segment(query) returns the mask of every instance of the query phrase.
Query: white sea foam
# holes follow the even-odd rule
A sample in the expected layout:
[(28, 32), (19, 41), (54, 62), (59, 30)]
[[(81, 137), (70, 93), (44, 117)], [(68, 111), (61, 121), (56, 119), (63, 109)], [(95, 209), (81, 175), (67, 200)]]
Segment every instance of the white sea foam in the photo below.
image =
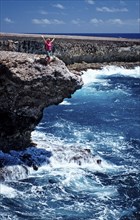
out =
[[(104, 67), (100, 70), (96, 70), (88, 69), (87, 71), (83, 71), (82, 79), (83, 79), (85, 85), (93, 82), (97, 82), (101, 81), (103, 82), (102, 76), (103, 77), (108, 76), (119, 75), (132, 77), (136, 78), (140, 78), (140, 68), (139, 66), (134, 68), (135, 69), (126, 69), (122, 67), (112, 66), (108, 66)], [(103, 81), (106, 82), (106, 80)]]
[(8, 186), (3, 184), (0, 184), (0, 194), (5, 196), (9, 198), (13, 198), (17, 196), (17, 194), (16, 190), (11, 187)]
[[(37, 142), (38, 142), (38, 147), (45, 148), (46, 150), (50, 150), (52, 152), (52, 156), (50, 159), (50, 164), (43, 165), (39, 170), (39, 172), (41, 171), (49, 170), (52, 172), (59, 174), (61, 169), (61, 173), (68, 173), (76, 169), (78, 173), (79, 168), (80, 169), (87, 169), (92, 171), (95, 172), (97, 171), (105, 173), (118, 171), (120, 168), (117, 166), (110, 163), (109, 163), (99, 156), (98, 155), (94, 156), (93, 147), (87, 144), (86, 145), (81, 143), (77, 143), (73, 144), (67, 143), (63, 139), (59, 138), (57, 138), (53, 135), (49, 134), (45, 134), (38, 131), (34, 131), (32, 134), (32, 138)], [(97, 164), (97, 159), (101, 159), (102, 160), (102, 164)], [(86, 149), (90, 149), (90, 152), (86, 151)]]
[(65, 100), (58, 105), (71, 105), (71, 103)]
[[(104, 183), (103, 179), (106, 180), (104, 176), (109, 177), (113, 173), (115, 177), (116, 172), (120, 172), (137, 173), (133, 170), (129, 170), (127, 165), (118, 166), (110, 162), (108, 162), (106, 158), (116, 155), (121, 160), (122, 156), (124, 160), (124, 154), (121, 153), (128, 149), (129, 149), (125, 142), (125, 138), (122, 133), (120, 134), (107, 133), (106, 131), (102, 132), (101, 131), (93, 132), (89, 125), (81, 127), (75, 123), (62, 118), (56, 122), (52, 123), (51, 128), (55, 126), (55, 130), (64, 131), (65, 127), (69, 135), (67, 138), (57, 135), (49, 133), (43, 133), (47, 131), (44, 128), (43, 132), (36, 130), (32, 133), (32, 140), (37, 143), (37, 148), (43, 148), (52, 152), (52, 156), (50, 159), (50, 164), (44, 163), (37, 171), (29, 172), (32, 177), (37, 177), (34, 182), (34, 178), (23, 182), (27, 188), (22, 187), (23, 193), (6, 185), (2, 184), (0, 186), (0, 194), (5, 197), (12, 198), (19, 197), (27, 199), (29, 207), (36, 207), (34, 201), (37, 201), (38, 213), (40, 214), (46, 213), (44, 219), (47, 219), (47, 214), (52, 217), (52, 212), (56, 213), (59, 212), (59, 217), (62, 209), (63, 214), (71, 214), (74, 210), (76, 217), (78, 211), (80, 216), (81, 213), (88, 218), (85, 213), (91, 213), (91, 220), (96, 218), (103, 220), (113, 219), (118, 220), (121, 212), (118, 207), (114, 205), (111, 201), (115, 201), (115, 198), (120, 199), (117, 189), (117, 184)], [(89, 77), (86, 71), (84, 74), (86, 84), (93, 82), (100, 82), (106, 84), (107, 80), (101, 78), (104, 75), (120, 74), (121, 70), (123, 69), (122, 74), (123, 76), (126, 69), (115, 67), (105, 67), (104, 70), (89, 70)], [(41, 157), (41, 154), (39, 154), (32, 148), (28, 151), (36, 159)], [(47, 126), (47, 121), (39, 125), (37, 129), (42, 128)], [(64, 101), (61, 105), (71, 105), (71, 102)], [(85, 149), (90, 149), (91, 151), (89, 155), (85, 154)], [(57, 184), (47, 185), (50, 179)], [(98, 165), (96, 159), (101, 159), (102, 163)], [(130, 71), (129, 75), (134, 74), (135, 69)], [(57, 191), (53, 190), (53, 186), (55, 190), (55, 185), (57, 186)], [(93, 217), (94, 212), (98, 217)], [(87, 200), (83, 197), (87, 194)], [(102, 150), (105, 144), (105, 151)], [(88, 199), (88, 194), (92, 199)], [(51, 200), (51, 206), (48, 205)], [(45, 194), (46, 189), (46, 197), (43, 197)], [(43, 206), (40, 207), (41, 202)], [(57, 203), (58, 207), (54, 205)], [(59, 204), (61, 205), (59, 210)], [(23, 207), (23, 213), (24, 211), (24, 205)]]
[[(65, 174), (65, 170), (67, 174), (75, 169), (77, 170), (77, 172), (81, 169), (86, 169), (92, 172), (113, 173), (117, 173), (125, 169), (123, 166), (119, 166), (115, 164), (109, 162), (105, 160), (103, 152), (99, 150), (98, 146), (106, 143), (106, 147), (109, 152), (112, 152), (113, 155), (117, 154), (121, 157), (119, 150), (122, 150), (123, 145), (126, 148), (125, 142), (122, 136), (116, 143), (116, 134), (113, 139), (111, 134), (104, 133), (99, 134), (94, 133), (93, 141), (89, 143), (86, 142), (86, 138), (87, 132), (91, 133), (90, 129), (86, 128), (82, 128), (81, 132), (78, 128), (73, 128), (73, 131), (77, 138), (78, 139), (74, 143), (70, 143), (66, 140), (55, 136), (51, 134), (45, 134), (39, 131), (35, 131), (32, 133), (32, 137), (35, 142), (38, 142), (38, 147), (44, 148), (52, 152), (52, 156), (50, 159), (50, 164), (46, 164), (38, 170), (42, 172), (46, 170), (54, 173), (58, 175), (60, 173)], [(102, 163), (97, 165), (97, 159), (101, 159)], [(90, 149), (90, 153), (88, 154), (85, 149)], [(84, 136), (85, 138), (85, 144), (84, 141)]]

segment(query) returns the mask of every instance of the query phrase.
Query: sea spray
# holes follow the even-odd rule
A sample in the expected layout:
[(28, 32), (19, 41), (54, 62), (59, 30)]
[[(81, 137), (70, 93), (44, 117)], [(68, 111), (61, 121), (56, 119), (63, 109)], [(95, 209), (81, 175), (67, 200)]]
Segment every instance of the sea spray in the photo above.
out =
[[(37, 148), (46, 150), (51, 152), (50, 163), (43, 163), (36, 172), (32, 170), (28, 178), (14, 182), (8, 182), (6, 186), (17, 190), (23, 194), (21, 198), (15, 197), (15, 201), (3, 195), (0, 200), (2, 219), (8, 214), (10, 219), (38, 219), (38, 215), (41, 220), (61, 219), (66, 220), (70, 219), (81, 220), (90, 220), (94, 219), (109, 220), (136, 219), (140, 212), (139, 201), (139, 183), (140, 179), (139, 170), (140, 163), (139, 158), (140, 137), (139, 132), (140, 129), (139, 112), (140, 101), (139, 96), (140, 80), (139, 67), (128, 70), (123, 68), (112, 66), (108, 66), (100, 70), (89, 70), (83, 74), (84, 86), (73, 95), (71, 99), (66, 99), (60, 105), (47, 108), (44, 112), (44, 116), (41, 122), (32, 134), (33, 141), (37, 143)], [(101, 165), (97, 164), (97, 159), (101, 159)], [(22, 209), (18, 210), (21, 205)], [(86, 150), (89, 154), (85, 154)]]

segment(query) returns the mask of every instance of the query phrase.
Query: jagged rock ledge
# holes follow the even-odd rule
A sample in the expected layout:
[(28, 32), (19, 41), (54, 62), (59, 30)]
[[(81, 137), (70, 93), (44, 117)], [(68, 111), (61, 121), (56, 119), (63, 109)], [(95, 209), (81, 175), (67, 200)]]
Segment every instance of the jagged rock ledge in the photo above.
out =
[(82, 88), (82, 80), (81, 76), (75, 73), (70, 72), (65, 65), (64, 62), (57, 58), (49, 65), (47, 67), (44, 55), (38, 55), (6, 51), (1, 51), (0, 62), (0, 150), (7, 152), (11, 150), (21, 150), (26, 148), (30, 146), (31, 142), (31, 133), (35, 128), (41, 119), (43, 115), (43, 109), (51, 105), (58, 104), (63, 101), (64, 98), (70, 98), (73, 93), (78, 89)]

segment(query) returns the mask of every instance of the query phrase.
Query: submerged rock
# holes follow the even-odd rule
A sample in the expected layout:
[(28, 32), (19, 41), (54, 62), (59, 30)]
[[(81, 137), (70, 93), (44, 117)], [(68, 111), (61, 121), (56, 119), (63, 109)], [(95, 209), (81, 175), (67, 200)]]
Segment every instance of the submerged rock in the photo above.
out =
[(67, 68), (63, 61), (62, 61), (57, 58), (47, 66), (44, 55), (38, 55), (22, 53), (1, 51), (0, 62), (0, 150), (7, 152), (11, 150), (19, 150), (24, 149), (30, 145), (31, 141), (31, 133), (35, 128), (41, 119), (43, 115), (43, 109), (51, 105), (58, 104), (63, 101), (64, 98), (70, 98), (71, 96), (76, 90), (81, 88), (83, 83), (81, 78), (78, 74), (70, 72)]

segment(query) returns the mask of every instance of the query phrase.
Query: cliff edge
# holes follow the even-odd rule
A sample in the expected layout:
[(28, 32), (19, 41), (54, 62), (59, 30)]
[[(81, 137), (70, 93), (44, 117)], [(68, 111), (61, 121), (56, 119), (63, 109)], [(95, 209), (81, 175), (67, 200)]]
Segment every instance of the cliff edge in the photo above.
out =
[[(140, 48), (140, 43), (139, 39), (112, 38), (110, 37), (107, 38), (103, 37), (98, 37), (76, 36), (69, 36), (57, 35), (54, 42), (55, 52), (55, 56), (62, 60), (67, 65), (71, 65), (71, 66), (76, 63), (81, 65), (84, 70), (86, 64), (94, 64), (99, 63), (100, 65), (105, 62), (107, 63), (116, 62), (134, 63), (139, 62)], [(45, 54), (44, 43), (40, 34), (26, 34), (0, 33), (0, 50), (5, 51), (12, 51), (29, 53), (38, 54)], [(81, 67), (74, 65), (74, 69), (81, 69)], [(48, 35), (48, 37), (53, 38), (53, 35)], [(90, 67), (87, 65), (86, 69)]]
[(53, 61), (50, 65), (46, 66), (44, 55), (37, 55), (24, 53), (20, 53), (7, 51), (1, 51), (0, 62), (0, 150), (7, 152), (12, 149), (17, 150), (24, 149), (30, 145), (31, 141), (31, 133), (42, 118), (44, 108), (54, 104), (58, 104), (63, 101), (64, 98), (70, 97), (76, 90), (81, 88), (82, 84), (82, 79), (78, 74), (70, 72), (67, 68), (63, 61), (57, 58)]

